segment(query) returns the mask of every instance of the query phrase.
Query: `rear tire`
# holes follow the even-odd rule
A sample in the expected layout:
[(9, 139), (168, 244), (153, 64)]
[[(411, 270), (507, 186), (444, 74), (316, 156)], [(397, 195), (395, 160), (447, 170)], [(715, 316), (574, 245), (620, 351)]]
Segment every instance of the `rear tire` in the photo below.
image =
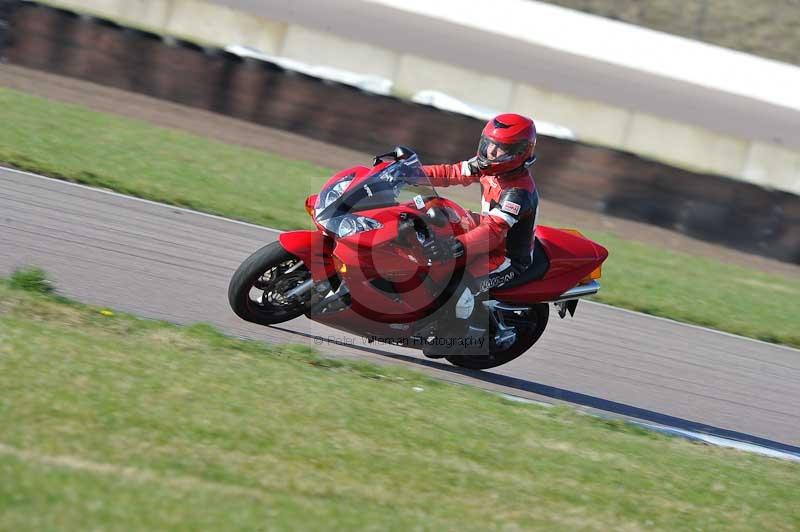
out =
[[(282, 294), (311, 277), (306, 265), (301, 265), (292, 272), (286, 273), (288, 269), (300, 262), (298, 258), (286, 251), (277, 240), (261, 248), (245, 260), (236, 271), (230, 281), (228, 292), (229, 303), (234, 313), (246, 321), (266, 325), (281, 323), (303, 315), (306, 310), (305, 300), (289, 301)], [(262, 292), (259, 298), (258, 291)]]
[[(481, 370), (493, 368), (507, 363), (523, 354), (537, 342), (545, 330), (549, 317), (549, 306), (545, 304), (537, 304), (532, 307), (524, 321), (517, 325), (517, 336), (515, 342), (505, 350), (499, 350), (494, 346), (490, 346), (490, 353), (486, 355), (456, 355), (444, 357), (454, 365), (468, 369)], [(522, 326), (523, 322), (527, 326)]]

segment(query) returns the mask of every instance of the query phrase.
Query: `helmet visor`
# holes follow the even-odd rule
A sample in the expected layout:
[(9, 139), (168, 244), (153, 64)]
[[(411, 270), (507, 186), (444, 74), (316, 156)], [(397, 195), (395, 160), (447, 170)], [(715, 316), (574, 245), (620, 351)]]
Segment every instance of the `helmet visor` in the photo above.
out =
[(530, 143), (526, 140), (519, 141), (515, 143), (503, 143), (497, 142), (486, 136), (482, 135), (479, 145), (479, 155), (487, 161), (491, 163), (502, 163), (514, 160), (526, 152)]

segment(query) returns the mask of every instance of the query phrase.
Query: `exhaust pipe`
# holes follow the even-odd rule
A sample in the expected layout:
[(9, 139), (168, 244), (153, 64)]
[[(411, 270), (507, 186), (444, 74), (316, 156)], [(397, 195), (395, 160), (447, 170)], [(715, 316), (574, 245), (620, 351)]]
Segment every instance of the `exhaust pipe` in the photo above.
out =
[(567, 301), (595, 294), (600, 290), (600, 284), (594, 280), (589, 283), (576, 286), (565, 292), (556, 298), (549, 301), (550, 302), (555, 303)]

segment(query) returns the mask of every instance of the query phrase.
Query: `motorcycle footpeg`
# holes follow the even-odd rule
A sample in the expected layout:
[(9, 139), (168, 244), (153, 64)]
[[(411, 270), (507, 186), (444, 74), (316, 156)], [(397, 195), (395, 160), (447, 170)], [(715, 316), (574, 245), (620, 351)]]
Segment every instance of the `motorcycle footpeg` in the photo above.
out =
[(502, 331), (495, 335), (495, 343), (498, 347), (502, 347), (507, 346), (513, 344), (516, 340), (516, 332), (512, 329)]

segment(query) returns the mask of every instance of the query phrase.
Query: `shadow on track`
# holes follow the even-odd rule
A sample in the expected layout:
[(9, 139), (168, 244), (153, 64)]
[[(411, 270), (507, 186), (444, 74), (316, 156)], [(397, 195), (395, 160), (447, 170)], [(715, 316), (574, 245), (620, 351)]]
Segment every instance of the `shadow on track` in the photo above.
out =
[[(371, 354), (410, 363), (444, 372), (467, 376), (475, 380), (536, 394), (564, 402), (587, 407), (600, 411), (651, 422), (671, 427), (751, 444), (800, 455), (800, 447), (763, 438), (753, 435), (721, 428), (602, 398), (509, 376), (482, 371), (469, 370), (433, 360), (423, 359), (390, 352), (375, 348), (351, 343), (341, 343), (340, 345)], [(278, 327), (270, 326), (274, 329), (314, 340), (319, 340), (319, 336)]]

